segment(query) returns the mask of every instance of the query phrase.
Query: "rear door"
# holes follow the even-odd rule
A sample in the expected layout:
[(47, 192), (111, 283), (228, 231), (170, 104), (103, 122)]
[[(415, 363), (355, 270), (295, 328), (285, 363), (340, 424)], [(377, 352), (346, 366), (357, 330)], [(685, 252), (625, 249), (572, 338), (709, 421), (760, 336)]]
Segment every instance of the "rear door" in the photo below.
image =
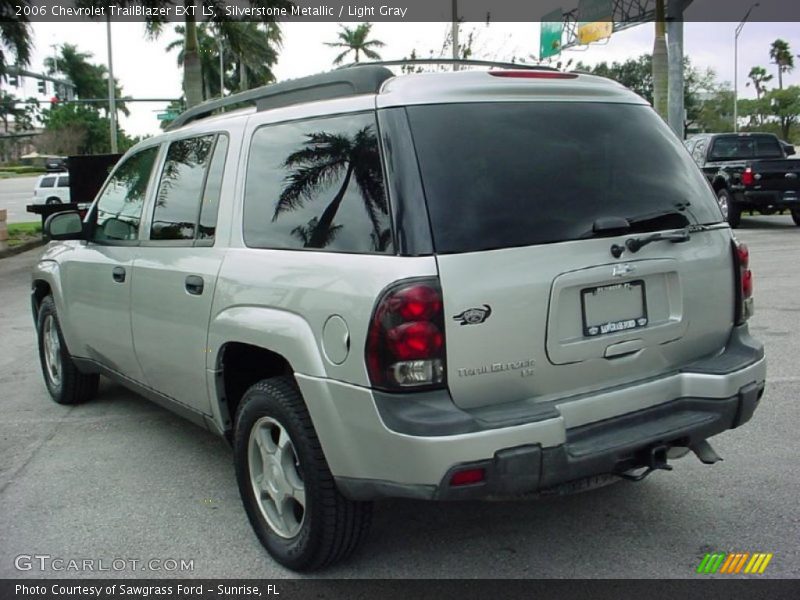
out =
[[(448, 384), (456, 404), (469, 408), (526, 399), (547, 400), (605, 388), (671, 372), (700, 357), (719, 351), (731, 333), (734, 307), (730, 236), (704, 178), (673, 134), (648, 106), (587, 102), (510, 102), (414, 106), (407, 108), (424, 186), (445, 304)], [(658, 233), (678, 231), (695, 228), (685, 242), (657, 241), (615, 255), (614, 247)]]
[(218, 274), (225, 252), (222, 248), (215, 246), (217, 215), (222, 188), (229, 140), (226, 134), (205, 134), (169, 143), (157, 186), (152, 212), (148, 219), (149, 239), (143, 242), (135, 261), (131, 317), (134, 345), (148, 385), (159, 392), (201, 412), (210, 413), (206, 384), (207, 334), (212, 302)]

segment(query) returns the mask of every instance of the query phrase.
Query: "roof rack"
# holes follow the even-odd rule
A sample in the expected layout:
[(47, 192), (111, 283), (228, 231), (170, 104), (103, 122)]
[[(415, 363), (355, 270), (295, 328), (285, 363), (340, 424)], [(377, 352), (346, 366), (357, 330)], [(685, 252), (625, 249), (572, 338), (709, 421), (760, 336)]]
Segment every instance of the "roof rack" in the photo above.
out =
[(497, 67), (507, 69), (558, 71), (560, 69), (545, 65), (536, 65), (521, 63), (513, 63), (471, 59), (428, 58), (430, 59), (406, 59), (352, 63), (339, 68), (344, 69), (359, 67), (360, 68), (379, 66), (422, 65), (448, 64), (452, 65)]
[(329, 72), (268, 85), (238, 93), (230, 96), (205, 102), (193, 107), (182, 113), (166, 129), (170, 131), (179, 128), (191, 122), (208, 117), (218, 111), (241, 105), (256, 105), (256, 110), (260, 111), (302, 103), (377, 92), (384, 81), (395, 76), (393, 72), (378, 64), (361, 66), (357, 69), (339, 69)]

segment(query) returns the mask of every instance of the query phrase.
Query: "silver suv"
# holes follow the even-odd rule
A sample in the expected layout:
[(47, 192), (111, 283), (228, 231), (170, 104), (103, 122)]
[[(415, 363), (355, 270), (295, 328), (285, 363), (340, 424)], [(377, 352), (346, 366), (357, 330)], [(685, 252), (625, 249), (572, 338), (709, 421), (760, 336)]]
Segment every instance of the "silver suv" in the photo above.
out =
[[(748, 334), (752, 287), (746, 247), (735, 241), (704, 178), (679, 141), (643, 99), (608, 79), (544, 69), (502, 69), (396, 76), (384, 66), (364, 65), (262, 88), (189, 110), (168, 133), (143, 141), (121, 158), (84, 221), (69, 211), (51, 217), (45, 229), (53, 241), (33, 273), (32, 300), (45, 382), (56, 403), (88, 401), (103, 374), (225, 437), (234, 447), (236, 476), (246, 512), (261, 542), (278, 562), (298, 571), (324, 567), (351, 554), (369, 529), (372, 499), (387, 497), (442, 500), (524, 495), (545, 490), (575, 490), (605, 479), (639, 479), (691, 450), (704, 462), (719, 460), (706, 438), (748, 422), (764, 392), (764, 348)], [(256, 105), (214, 116), (236, 102)]]

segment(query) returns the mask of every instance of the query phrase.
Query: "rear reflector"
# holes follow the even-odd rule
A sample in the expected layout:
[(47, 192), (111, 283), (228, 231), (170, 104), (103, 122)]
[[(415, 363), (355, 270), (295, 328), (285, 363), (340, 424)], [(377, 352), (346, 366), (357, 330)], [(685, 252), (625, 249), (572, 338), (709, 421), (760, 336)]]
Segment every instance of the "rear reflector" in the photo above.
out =
[(578, 75), (573, 73), (567, 73), (552, 71), (518, 70), (520, 71), (507, 70), (505, 71), (498, 70), (494, 71), (488, 71), (489, 74), (496, 77), (519, 78), (546, 79), (573, 79), (578, 77)]
[(482, 468), (473, 468), (455, 472), (452, 476), (450, 482), (450, 486), (460, 486), (473, 484), (483, 482), (485, 478), (485, 470)]

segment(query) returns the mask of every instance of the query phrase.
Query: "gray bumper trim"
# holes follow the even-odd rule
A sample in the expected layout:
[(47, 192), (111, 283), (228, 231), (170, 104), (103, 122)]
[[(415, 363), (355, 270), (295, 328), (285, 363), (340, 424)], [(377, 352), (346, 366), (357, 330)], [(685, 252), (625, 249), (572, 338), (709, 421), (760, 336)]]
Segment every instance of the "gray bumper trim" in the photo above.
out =
[[(744, 387), (733, 397), (722, 399), (682, 398), (643, 410), (568, 430), (566, 443), (555, 447), (543, 448), (538, 445), (528, 445), (498, 450), (492, 459), (455, 465), (447, 472), (438, 486), (405, 484), (354, 478), (336, 478), (339, 488), (346, 496), (362, 500), (386, 497), (445, 500), (477, 499), (492, 496), (510, 496), (524, 494), (599, 475), (630, 470), (645, 465), (650, 449), (656, 446), (689, 446), (729, 429), (740, 426), (751, 418), (764, 390), (764, 385), (754, 383)], [(486, 474), (485, 482), (459, 487), (450, 487), (449, 482), (453, 473), (464, 468), (485, 468)]]

